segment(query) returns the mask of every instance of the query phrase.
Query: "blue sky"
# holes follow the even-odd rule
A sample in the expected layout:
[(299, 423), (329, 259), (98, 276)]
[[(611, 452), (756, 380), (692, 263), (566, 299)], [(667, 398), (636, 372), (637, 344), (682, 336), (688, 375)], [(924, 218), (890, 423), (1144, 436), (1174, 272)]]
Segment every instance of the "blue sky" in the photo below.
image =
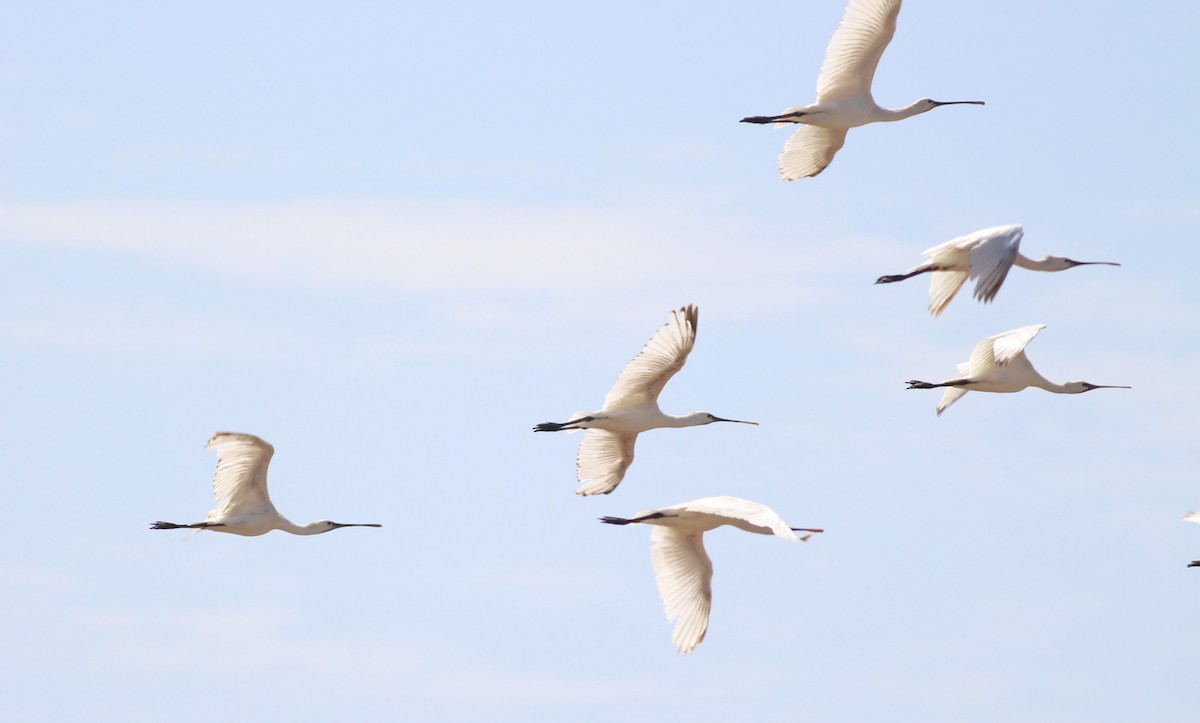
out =
[[(842, 3), (476, 3), (46, 3), (8, 6), (0, 35), (0, 355), (4, 361), (7, 518), (0, 534), (6, 710), (23, 720), (199, 721), (235, 708), (243, 718), (545, 721), (675, 718), (873, 721), (1182, 721), (1194, 718), (1195, 611), (1200, 595), (1200, 528), (1179, 521), (1200, 503), (1196, 474), (1200, 307), (1193, 292), (1197, 190), (1195, 4), (969, 3), (911, 0), (875, 80), (875, 99), (893, 108), (922, 97), (988, 101), (856, 130), (820, 178), (780, 183), (774, 162), (788, 132), (736, 122), (811, 101), (824, 48), (843, 11)], [(648, 432), (623, 486), (605, 498), (574, 497), (575, 436), (530, 434), (531, 425), (600, 403), (610, 383), (671, 310), (689, 302), (702, 309), (696, 351), (660, 400), (669, 413), (698, 409), (762, 423)], [(711, 631), (693, 656), (675, 655), (650, 570), (648, 529), (603, 527), (595, 519), (722, 493), (763, 501), (793, 525), (828, 529), (804, 546), (722, 530), (707, 539), (716, 570)], [(215, 460), (202, 444), (218, 428), (255, 433), (275, 444), (271, 494), (289, 518), (384, 523), (312, 538), (149, 533), (150, 521), (203, 519)], [(1024, 252), (1122, 263), (1045, 275), (1015, 269), (990, 307), (961, 296), (935, 321), (926, 314), (927, 282), (872, 285), (919, 262), (921, 250), (972, 230), (1005, 223), (1025, 224)], [(1028, 353), (1045, 377), (1135, 387), (1076, 396), (970, 394), (937, 419), (937, 392), (905, 391), (905, 379), (948, 377), (981, 337), (1034, 322), (1048, 324)]]

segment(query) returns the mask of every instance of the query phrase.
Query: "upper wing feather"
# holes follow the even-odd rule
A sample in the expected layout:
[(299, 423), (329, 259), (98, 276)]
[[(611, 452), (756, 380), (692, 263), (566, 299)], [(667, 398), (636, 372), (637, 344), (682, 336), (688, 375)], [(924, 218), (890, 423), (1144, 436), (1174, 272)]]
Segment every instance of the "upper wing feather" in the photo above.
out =
[(978, 300), (987, 303), (993, 300), (1011, 268), (1017, 255), (1020, 242), (1023, 236), (1022, 226), (1003, 226), (976, 232), (977, 242), (970, 248), (970, 276), (977, 279), (974, 296)]
[(863, 95), (870, 96), (872, 81), (882, 54), (894, 35), (901, 0), (850, 0), (843, 17), (828, 46), (817, 84), (817, 103)]
[(218, 454), (218, 461), (213, 483), (217, 507), (209, 514), (210, 518), (230, 516), (274, 507), (268, 497), (267, 480), (267, 470), (274, 451), (271, 445), (254, 435), (224, 432), (218, 432), (206, 443), (206, 449), (215, 449)]
[(817, 126), (801, 125), (788, 139), (779, 158), (779, 166), (781, 178), (786, 181), (818, 175), (830, 164), (836, 153), (844, 145), (847, 129), (830, 129)]
[(739, 520), (761, 529), (764, 534), (773, 534), (794, 541), (800, 540), (777, 513), (763, 504), (749, 500), (728, 496), (716, 496), (702, 498), (673, 506), (669, 509), (683, 510), (714, 515), (734, 520)]
[(657, 526), (652, 531), (652, 560), (656, 582), (668, 622), (678, 619), (673, 635), (673, 641), (679, 653), (690, 653), (705, 638), (711, 606), (711, 593), (712, 563), (703, 546), (702, 533)]
[(677, 311), (672, 311), (667, 323), (655, 333), (639, 354), (626, 365), (605, 398), (604, 409), (611, 409), (656, 401), (663, 388), (670, 378), (683, 367), (689, 354), (693, 348), (698, 320), (698, 309), (693, 305), (688, 305)]
[(993, 336), (981, 344), (991, 341), (992, 351), (996, 364), (1003, 365), (1008, 363), (1025, 349), (1026, 345), (1047, 325), (1043, 324), (1037, 324), (1019, 328)]

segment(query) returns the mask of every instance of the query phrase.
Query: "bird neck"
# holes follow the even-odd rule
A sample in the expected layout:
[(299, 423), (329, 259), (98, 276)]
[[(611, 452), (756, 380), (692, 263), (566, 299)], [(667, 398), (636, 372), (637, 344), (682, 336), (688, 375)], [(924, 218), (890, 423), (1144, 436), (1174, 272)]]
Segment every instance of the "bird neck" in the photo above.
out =
[(301, 525), (296, 524), (285, 518), (281, 518), (278, 529), (297, 535), (314, 535), (329, 531), (330, 528), (325, 525), (322, 521), (316, 521)]
[(1051, 256), (1047, 256), (1040, 259), (1031, 259), (1018, 252), (1014, 260), (1014, 265), (1030, 270), (1041, 271), (1059, 271), (1067, 269), (1071, 266), (1064, 257)]
[(680, 416), (665, 415), (667, 416), (665, 427), (680, 428), (703, 425), (709, 422), (709, 414), (698, 412)]
[(927, 105), (923, 100), (918, 100), (901, 108), (895, 109), (880, 108), (877, 114), (877, 121), (889, 122), (902, 120), (931, 110), (934, 106)]
[(1036, 380), (1031, 382), (1029, 386), (1037, 387), (1046, 391), (1059, 394), (1072, 394), (1081, 392), (1085, 390), (1069, 383), (1065, 384), (1060, 384), (1052, 382), (1038, 375), (1034, 372)]

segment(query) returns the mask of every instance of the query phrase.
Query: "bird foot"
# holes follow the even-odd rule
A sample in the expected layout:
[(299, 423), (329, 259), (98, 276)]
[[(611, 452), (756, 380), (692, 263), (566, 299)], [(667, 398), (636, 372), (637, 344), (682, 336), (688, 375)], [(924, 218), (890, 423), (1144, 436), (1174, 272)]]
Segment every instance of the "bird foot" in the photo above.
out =
[(907, 389), (931, 389), (941, 385), (938, 385), (926, 382), (914, 380), (909, 380)]
[(886, 275), (878, 278), (875, 282), (875, 284), (881, 284), (899, 282), (909, 277), (905, 275)]
[(595, 418), (589, 416), (576, 419), (563, 423), (558, 423), (550, 422), (540, 423), (533, 427), (533, 431), (538, 432), (569, 431), (580, 429), (577, 425), (582, 422), (591, 422)]
[(1188, 564), (1188, 567), (1200, 567), (1200, 560), (1196, 560), (1198, 561), (1193, 561)]

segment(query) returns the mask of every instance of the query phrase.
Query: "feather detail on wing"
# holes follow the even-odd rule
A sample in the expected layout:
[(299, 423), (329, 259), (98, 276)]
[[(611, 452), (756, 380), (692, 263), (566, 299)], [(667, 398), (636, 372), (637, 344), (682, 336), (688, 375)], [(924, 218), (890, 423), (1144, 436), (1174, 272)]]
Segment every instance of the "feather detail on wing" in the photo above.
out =
[(604, 409), (610, 409), (656, 401), (664, 386), (684, 365), (694, 345), (698, 318), (698, 309), (693, 305), (688, 305), (677, 311), (672, 311), (667, 323), (655, 333), (639, 354), (626, 365), (605, 398)]
[(781, 178), (786, 181), (815, 176), (822, 172), (831, 162), (837, 152), (844, 144), (847, 131), (843, 129), (830, 129), (817, 126), (801, 125), (788, 139), (779, 158), (779, 167)]
[(215, 449), (218, 454), (218, 461), (213, 483), (217, 507), (208, 514), (210, 518), (232, 516), (274, 507), (268, 497), (267, 478), (268, 466), (274, 451), (271, 445), (254, 435), (223, 432), (217, 432), (206, 445), (206, 449)]
[(973, 297), (987, 304), (993, 300), (1011, 268), (1016, 257), (1023, 231), (1019, 225), (986, 230), (982, 233), (986, 234), (970, 251), (970, 273), (972, 278), (978, 278)]
[(711, 588), (712, 564), (704, 548), (701, 533), (656, 526), (651, 535), (654, 544), (651, 551), (655, 578), (668, 622), (678, 620), (673, 635), (673, 643), (681, 654), (691, 653), (704, 638), (707, 630), (712, 598)]
[(930, 301), (928, 309), (935, 317), (941, 314), (968, 278), (968, 273), (964, 271), (935, 271), (931, 273), (930, 286)]
[(606, 430), (593, 428), (587, 431), (580, 445), (577, 456), (577, 479), (581, 483), (575, 494), (585, 495), (608, 494), (620, 484), (634, 457), (636, 434), (619, 434)]
[(1018, 328), (989, 338), (980, 344), (976, 351), (977, 355), (986, 343), (991, 342), (991, 353), (997, 365), (1003, 365), (1007, 364), (1018, 355), (1022, 353), (1027, 345), (1047, 325), (1043, 324), (1037, 324)]
[[(793, 541), (798, 541), (798, 537), (774, 510), (758, 502), (729, 496), (716, 496), (703, 498), (673, 506), (671, 510), (682, 510), (713, 515), (728, 519), (738, 527), (762, 534), (772, 534)], [(737, 526), (736, 520), (746, 524)]]
[(872, 81), (881, 57), (894, 34), (902, 0), (850, 0), (840, 23), (829, 43), (817, 83), (817, 99), (819, 103), (864, 95), (870, 96)]

